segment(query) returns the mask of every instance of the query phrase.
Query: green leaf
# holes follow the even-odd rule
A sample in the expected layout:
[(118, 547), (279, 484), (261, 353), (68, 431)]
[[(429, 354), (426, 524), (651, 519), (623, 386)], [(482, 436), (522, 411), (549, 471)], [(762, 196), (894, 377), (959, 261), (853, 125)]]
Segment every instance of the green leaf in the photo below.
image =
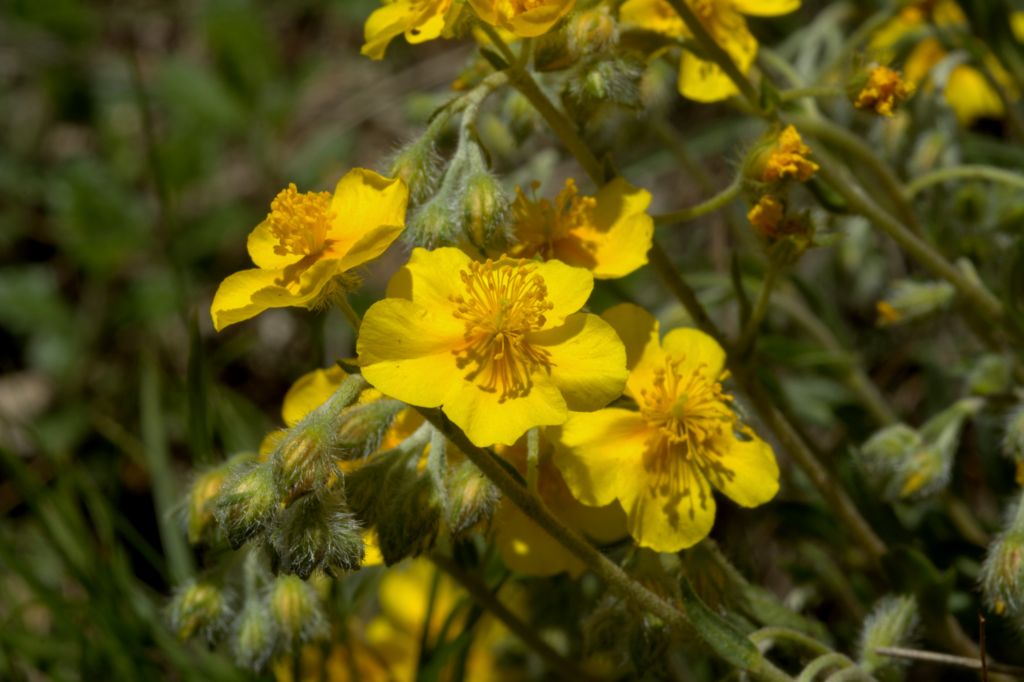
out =
[(682, 599), (687, 616), (696, 631), (704, 640), (724, 661), (741, 669), (748, 670), (756, 666), (762, 657), (752, 642), (721, 616), (709, 609), (695, 592), (688, 579), (683, 579), (681, 583)]

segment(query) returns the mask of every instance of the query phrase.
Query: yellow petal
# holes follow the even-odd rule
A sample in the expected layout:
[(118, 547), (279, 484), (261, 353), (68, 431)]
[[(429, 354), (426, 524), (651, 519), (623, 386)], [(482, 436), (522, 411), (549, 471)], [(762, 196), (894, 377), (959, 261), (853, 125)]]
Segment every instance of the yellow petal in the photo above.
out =
[(537, 271), (544, 279), (548, 294), (548, 299), (554, 307), (546, 314), (546, 329), (560, 325), (566, 317), (580, 310), (586, 303), (593, 289), (593, 276), (587, 269), (568, 266), (557, 259), (537, 264)]
[(982, 74), (975, 68), (965, 65), (960, 65), (954, 69), (950, 75), (944, 92), (945, 98), (962, 125), (969, 125), (979, 118), (1001, 118), (1005, 112), (1003, 103), (999, 96)]
[(455, 310), (450, 297), (465, 293), (459, 273), (468, 268), (471, 259), (462, 250), (451, 247), (443, 247), (431, 251), (418, 247), (413, 249), (409, 260), (389, 281), (386, 293), (387, 297), (402, 298), (413, 301), (430, 310)]
[(596, 203), (593, 213), (594, 224), (581, 226), (572, 233), (591, 248), (591, 257), (595, 263), (592, 271), (595, 278), (602, 279), (622, 277), (645, 265), (652, 241), (654, 229), (653, 220), (646, 212), (652, 198), (649, 192), (631, 185), (622, 178), (617, 178), (600, 189), (596, 197)]
[(664, 0), (628, 0), (620, 7), (620, 19), (623, 24), (630, 25), (652, 31), (675, 38), (679, 38), (688, 34), (685, 24), (668, 2)]
[[(737, 88), (721, 68), (714, 63), (700, 58), (684, 49), (680, 63), (679, 90), (682, 95), (695, 101), (704, 102), (720, 101), (738, 93)], [(715, 16), (715, 23), (708, 27), (709, 33), (729, 55), (743, 75), (748, 72), (757, 52), (757, 41), (750, 32), (742, 15), (730, 10), (719, 10)]]
[(368, 18), (364, 26), (364, 36), (365, 42), (361, 49), (362, 54), (376, 60), (380, 60), (384, 57), (387, 46), (397, 36), (413, 29), (422, 21), (422, 12), (417, 9), (418, 0), (396, 0), (375, 10)]
[(555, 446), (553, 460), (576, 499), (587, 505), (602, 506), (610, 504), (623, 495), (630, 499), (635, 496), (633, 490), (644, 474), (643, 455), (650, 431), (646, 422), (638, 413), (618, 408), (609, 408), (590, 413), (571, 413), (569, 419), (560, 428), (550, 430)]
[(452, 1), (448, 0), (442, 0), (439, 2), (435, 0), (431, 5), (433, 13), (426, 17), (421, 24), (405, 31), (405, 38), (411, 44), (417, 44), (435, 39), (441, 36), (444, 30), (446, 22), (446, 18), (445, 13)]
[(513, 445), (529, 428), (561, 424), (566, 420), (568, 413), (565, 400), (557, 387), (544, 374), (534, 374), (533, 384), (526, 395), (503, 399), (500, 391), (487, 391), (473, 383), (460, 379), (443, 399), (443, 411), (448, 418), (462, 429), (470, 440), (477, 446), (486, 447), (497, 444)]
[(521, 37), (536, 37), (548, 32), (555, 24), (573, 8), (576, 0), (546, 0), (543, 5), (519, 14), (512, 18), (509, 28), (512, 32)]
[(363, 531), (364, 551), (364, 557), (362, 567), (378, 566), (383, 564), (383, 558), (380, 552), (377, 531), (373, 529)]
[(789, 13), (799, 8), (802, 0), (729, 0), (735, 10), (746, 15), (759, 16), (776, 16)]
[(232, 274), (223, 281), (215, 294), (211, 307), (211, 313), (216, 331), (220, 331), (230, 325), (251, 318), (267, 309), (275, 307), (304, 306), (316, 298), (322, 290), (338, 272), (338, 262), (333, 260), (321, 260), (314, 263), (300, 274), (298, 279), (285, 286), (285, 270), (249, 269)]
[[(344, 268), (348, 269), (380, 254), (391, 241), (379, 245), (386, 234), (393, 240), (404, 227), (409, 190), (401, 179), (389, 179), (369, 170), (357, 168), (350, 171), (339, 180), (332, 198), (330, 208), (333, 218), (327, 237), (330, 243), (326, 256), (345, 260)], [(364, 240), (374, 233), (380, 233), (368, 243)], [(382, 226), (390, 229), (381, 230)]]
[(772, 449), (769, 445), (749, 431), (743, 435), (749, 440), (741, 440), (731, 433), (724, 434), (723, 438), (728, 440), (719, 446), (724, 453), (719, 463), (725, 471), (719, 472), (708, 472), (708, 478), (715, 487), (739, 504), (746, 507), (752, 507), (765, 503), (773, 498), (779, 489), (779, 469)]
[(249, 235), (247, 241), (247, 250), (254, 264), (263, 269), (282, 269), (297, 262), (303, 258), (301, 254), (288, 253), (284, 255), (277, 254), (274, 249), (280, 245), (280, 240), (270, 230), (268, 225), (264, 220)]
[(627, 377), (625, 350), (617, 334), (611, 326), (596, 315), (577, 313), (566, 318), (565, 324), (557, 328), (531, 333), (528, 337), (529, 343), (544, 349), (550, 354), (551, 370), (551, 380), (561, 392), (570, 410), (579, 411), (590, 411), (604, 406), (621, 394)]
[(286, 425), (290, 427), (296, 424), (312, 411), (323, 404), (329, 398), (333, 395), (347, 375), (339, 366), (333, 366), (326, 369), (318, 369), (303, 375), (290, 387), (284, 398), (282, 409), (282, 417)]
[(385, 394), (411, 404), (426, 407), (438, 407), (454, 382), (461, 382), (461, 372), (456, 365), (456, 357), (452, 350), (462, 338), (462, 327), (454, 317), (437, 314), (421, 305), (404, 299), (391, 298), (376, 302), (367, 312), (362, 323), (356, 345), (359, 362), (366, 380)]
[(675, 360), (682, 360), (678, 367), (678, 371), (681, 376), (687, 376), (698, 371), (710, 379), (715, 380), (720, 376), (725, 366), (726, 355), (724, 351), (714, 338), (699, 330), (691, 328), (681, 328), (670, 331), (665, 337), (662, 344), (666, 354)]
[(661, 552), (675, 552), (694, 545), (707, 536), (713, 526), (716, 510), (716, 506), (710, 486), (701, 474), (692, 467), (684, 465), (679, 469), (684, 475), (677, 492), (665, 495), (649, 486), (634, 486), (632, 499), (621, 500), (623, 508), (626, 513), (629, 531), (639, 545)]
[(652, 315), (642, 308), (630, 303), (623, 303), (607, 310), (602, 316), (615, 330), (624, 343), (627, 356), (627, 367), (630, 373), (626, 385), (626, 394), (634, 398), (639, 395), (640, 390), (650, 385), (653, 380), (655, 370), (664, 368), (665, 354), (660, 346), (659, 323)]

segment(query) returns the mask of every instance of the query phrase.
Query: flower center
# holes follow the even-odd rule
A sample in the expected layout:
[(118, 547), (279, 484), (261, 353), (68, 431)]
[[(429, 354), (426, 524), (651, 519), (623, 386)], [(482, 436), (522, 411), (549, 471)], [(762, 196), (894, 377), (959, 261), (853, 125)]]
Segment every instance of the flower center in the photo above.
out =
[[(577, 229), (593, 223), (593, 214), (596, 204), (595, 197), (579, 196), (575, 180), (569, 179), (553, 203), (546, 199), (535, 200), (526, 197), (520, 188), (517, 192), (517, 198), (512, 208), (519, 242), (514, 249), (515, 254), (526, 257), (538, 255), (547, 260), (557, 257), (556, 244), (569, 237)], [(588, 252), (594, 249), (593, 244), (581, 240), (579, 246)], [(534, 183), (533, 190), (538, 189), (539, 183)]]
[(276, 254), (282, 256), (292, 255), (305, 256), (316, 254), (323, 250), (329, 226), (334, 216), (330, 209), (331, 194), (327, 192), (311, 192), (301, 193), (297, 191), (296, 185), (292, 183), (275, 197), (271, 204), (271, 211), (266, 220), (272, 234), (278, 239), (278, 244), (273, 248)]
[(461, 271), (460, 276), (465, 287), (464, 294), (450, 296), (450, 300), (456, 304), (454, 316), (465, 323), (464, 345), (458, 352), (458, 367), (474, 366), (466, 378), (477, 383), (486, 392), (499, 392), (502, 401), (528, 394), (532, 384), (531, 376), (538, 367), (551, 368), (550, 355), (545, 349), (532, 347), (527, 338), (528, 333), (542, 328), (546, 321), (545, 313), (554, 307), (548, 300), (545, 281), (525, 259), (509, 264), (489, 260), (484, 263), (471, 262), (468, 270)]
[(709, 492), (707, 479), (719, 481), (731, 478), (734, 473), (723, 465), (720, 436), (734, 428), (738, 419), (730, 407), (732, 397), (723, 392), (719, 379), (706, 376), (699, 368), (688, 375), (679, 374), (680, 360), (667, 359), (664, 367), (657, 369), (651, 386), (641, 390), (638, 402), (641, 414), (654, 431), (644, 456), (644, 465), (658, 494), (671, 500), (666, 505), (666, 511), (677, 509), (674, 501), (682, 497), (690, 500), (690, 518), (694, 517), (697, 504), (705, 506)]

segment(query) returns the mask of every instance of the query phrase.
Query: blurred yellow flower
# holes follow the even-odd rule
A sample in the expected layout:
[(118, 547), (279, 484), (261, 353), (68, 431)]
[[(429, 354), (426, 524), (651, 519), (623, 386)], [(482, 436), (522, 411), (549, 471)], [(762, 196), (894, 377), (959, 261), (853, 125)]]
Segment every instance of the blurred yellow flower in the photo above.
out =
[(442, 408), (476, 445), (512, 444), (531, 427), (563, 423), (570, 410), (596, 410), (620, 394), (626, 377), (624, 348), (612, 328), (597, 316), (577, 312), (586, 302), (594, 284), (590, 272), (552, 260), (544, 263), (505, 258), (478, 263), (456, 248), (440, 248), (432, 251), (416, 248), (406, 266), (391, 279), (386, 298), (368, 309), (356, 345), (364, 377), (383, 393), (413, 405)]
[(576, 0), (469, 0), (469, 3), (479, 18), (492, 25), (510, 32), (519, 37), (536, 37), (548, 31), (573, 8)]
[(445, 29), (453, 24), (462, 6), (452, 0), (384, 0), (384, 5), (373, 12), (366, 21), (364, 28), (364, 44), (361, 49), (362, 54), (376, 60), (382, 59), (390, 42), (400, 34), (404, 34), (407, 41), (413, 45), (438, 38), (443, 34)]
[(637, 402), (638, 412), (615, 407), (586, 414), (573, 414), (557, 433), (554, 459), (572, 493), (586, 505), (606, 505), (617, 499), (627, 514), (629, 532), (641, 546), (671, 553), (695, 544), (708, 534), (715, 518), (714, 487), (742, 506), (751, 507), (765, 503), (777, 493), (779, 471), (772, 449), (739, 421), (720, 382), (726, 377), (724, 350), (710, 337), (696, 329), (674, 329), (659, 343), (659, 324), (650, 314), (633, 304), (621, 304), (603, 315), (626, 341), (630, 373), (625, 394)]
[(774, 237), (780, 233), (784, 217), (785, 207), (780, 200), (771, 195), (764, 195), (759, 200), (757, 204), (751, 208), (747, 215), (749, 221), (757, 232), (765, 236)]
[[(548, 576), (566, 572), (575, 577), (582, 573), (586, 566), (521, 511), (519, 507), (503, 497), (492, 520), (495, 542), (507, 567), (515, 572), (536, 576)], [(551, 459), (551, 444), (542, 437), (538, 468), (537, 491), (546, 508), (565, 525), (586, 535), (597, 543), (608, 543), (626, 535), (625, 514), (616, 502), (599, 508), (583, 505), (574, 498)], [(498, 449), (499, 454), (525, 475), (527, 470), (526, 437), (511, 447)]]
[(876, 66), (869, 72), (868, 79), (854, 100), (854, 107), (861, 109), (873, 109), (876, 113), (888, 117), (892, 117), (896, 106), (908, 98), (914, 90), (914, 85), (904, 81), (899, 72), (884, 66)]
[[(962, 27), (967, 25), (967, 18), (957, 3), (952, 0), (921, 0), (902, 9), (899, 14), (881, 27), (869, 42), (869, 50), (880, 61), (885, 62), (893, 60), (896, 47), (903, 40), (919, 32), (930, 24), (940, 27)], [(944, 97), (962, 125), (969, 125), (979, 117), (1002, 117), (1005, 112), (1002, 100), (985, 75), (974, 66), (967, 64), (957, 64), (947, 74), (943, 91)], [(937, 37), (926, 37), (915, 44), (906, 59), (903, 70), (906, 81), (918, 88), (922, 87), (933, 73), (936, 66), (948, 57), (948, 52)], [(986, 53), (983, 57), (985, 68), (1013, 100), (1019, 96), (1008, 73), (991, 53)]]
[(573, 266), (587, 268), (598, 279), (623, 277), (646, 264), (654, 229), (653, 220), (646, 212), (651, 200), (651, 194), (645, 190), (634, 187), (620, 177), (600, 189), (596, 196), (580, 196), (574, 179), (567, 179), (565, 186), (553, 202), (546, 199), (529, 198), (519, 189), (512, 207), (515, 245), (508, 251), (511, 256), (529, 258), (538, 256), (546, 260), (557, 259)]
[(805, 144), (794, 126), (790, 125), (781, 131), (773, 145), (760, 154), (755, 163), (759, 171), (759, 180), (766, 183), (773, 183), (788, 179), (804, 182), (808, 180), (819, 170), (819, 166), (809, 159), (812, 150)]
[(340, 285), (337, 278), (353, 268), (378, 257), (404, 229), (408, 190), (401, 180), (385, 178), (370, 170), (353, 169), (339, 181), (334, 193), (299, 193), (293, 184), (276, 196), (266, 219), (248, 236), (248, 253), (257, 267), (232, 274), (221, 283), (214, 297), (211, 312), (215, 328), (219, 331), (231, 324), (251, 318), (269, 308), (295, 306), (315, 308)]
[[(799, 9), (800, 0), (684, 0), (710, 35), (730, 56), (742, 73), (747, 74), (757, 54), (758, 43), (748, 28), (744, 15), (757, 16), (777, 16)], [(680, 61), (678, 86), (680, 94), (695, 101), (706, 102), (720, 101), (739, 93), (736, 86), (716, 63), (703, 59), (685, 48)], [(626, 0), (619, 12), (623, 23), (660, 33), (673, 38), (692, 38), (691, 33), (667, 0)]]

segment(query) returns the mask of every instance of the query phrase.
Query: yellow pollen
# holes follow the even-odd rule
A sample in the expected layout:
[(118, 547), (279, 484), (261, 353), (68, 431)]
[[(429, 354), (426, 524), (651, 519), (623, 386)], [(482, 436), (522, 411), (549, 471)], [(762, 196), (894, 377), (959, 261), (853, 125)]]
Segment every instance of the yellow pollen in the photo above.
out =
[(668, 359), (664, 367), (656, 369), (651, 386), (641, 390), (638, 402), (641, 414), (654, 430), (645, 453), (644, 465), (658, 494), (671, 500), (666, 505), (667, 512), (676, 508), (675, 500), (690, 499), (690, 518), (694, 517), (697, 504), (704, 506), (710, 493), (707, 481), (719, 482), (731, 479), (735, 474), (723, 464), (722, 436), (732, 432), (738, 420), (730, 406), (731, 396), (723, 392), (719, 378), (708, 377), (700, 367), (687, 376), (678, 372), (683, 360)]
[(776, 143), (765, 164), (762, 176), (763, 182), (776, 182), (786, 178), (790, 178), (805, 182), (818, 171), (819, 166), (808, 158), (811, 153), (811, 149), (803, 143), (802, 139), (796, 129), (791, 125), (782, 131)]
[(888, 117), (893, 116), (895, 107), (910, 96), (914, 90), (914, 86), (905, 82), (898, 71), (882, 66), (876, 66), (870, 73), (868, 80), (858, 95), (854, 102), (855, 107), (861, 109), (873, 109), (876, 113)]
[(499, 392), (502, 401), (527, 395), (532, 386), (532, 375), (540, 367), (551, 370), (550, 354), (544, 349), (532, 346), (528, 339), (528, 333), (541, 329), (546, 322), (545, 313), (553, 308), (543, 278), (535, 272), (538, 267), (523, 260), (499, 263), (489, 260), (483, 263), (472, 262), (467, 270), (460, 271), (460, 276), (465, 288), (463, 294), (450, 296), (450, 300), (457, 305), (453, 316), (465, 323), (464, 346), (457, 352), (459, 368), (473, 366), (467, 377), (487, 392)]
[[(570, 178), (553, 202), (546, 199), (534, 200), (525, 196), (521, 189), (517, 189), (517, 197), (512, 208), (518, 242), (513, 249), (515, 255), (529, 258), (537, 255), (546, 260), (557, 257), (556, 248), (557, 243), (569, 237), (574, 230), (594, 223), (593, 214), (597, 202), (595, 197), (580, 196), (574, 180)], [(580, 245), (588, 253), (595, 248), (592, 243), (580, 241)], [(538, 189), (540, 183), (534, 183), (533, 190)]]
[(279, 242), (274, 248), (275, 253), (280, 256), (293, 255), (307, 256), (320, 253), (325, 246), (328, 229), (333, 217), (330, 207), (332, 196), (327, 192), (314, 192), (298, 193), (296, 184), (292, 183), (278, 194), (271, 203), (271, 210), (266, 220), (270, 230)]

